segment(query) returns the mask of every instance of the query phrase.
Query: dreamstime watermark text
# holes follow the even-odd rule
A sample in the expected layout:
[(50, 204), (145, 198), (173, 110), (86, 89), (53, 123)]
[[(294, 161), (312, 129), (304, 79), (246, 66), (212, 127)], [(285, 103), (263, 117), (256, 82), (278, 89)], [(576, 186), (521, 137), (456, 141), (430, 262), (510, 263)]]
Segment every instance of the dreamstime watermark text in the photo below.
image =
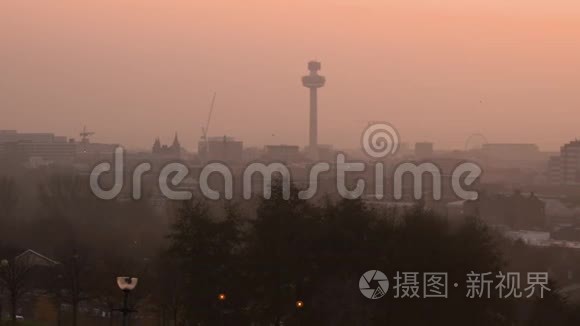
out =
[[(434, 162), (400, 162), (391, 169), (391, 175), (387, 176), (387, 170), (383, 161), (387, 156), (396, 154), (399, 147), (399, 135), (395, 128), (387, 123), (376, 123), (370, 125), (362, 132), (361, 147), (370, 160), (366, 161), (347, 161), (345, 153), (338, 153), (329, 161), (319, 161), (308, 166), (306, 188), (299, 191), (298, 195), (300, 199), (311, 199), (318, 193), (321, 175), (330, 173), (335, 183), (337, 193), (344, 198), (352, 199), (363, 197), (367, 188), (367, 180), (361, 177), (357, 178), (355, 184), (347, 183), (347, 176), (352, 173), (360, 173), (372, 171), (373, 195), (378, 201), (385, 197), (386, 179), (392, 180), (392, 195), (395, 200), (401, 200), (404, 196), (404, 177), (409, 174), (413, 181), (411, 185), (414, 199), (421, 200), (428, 192), (434, 200), (440, 200), (442, 196), (442, 180), (444, 176), (442, 171)], [(283, 199), (290, 199), (292, 182), (291, 168), (281, 162), (252, 162), (241, 170), (242, 193), (243, 199), (250, 199), (258, 193), (266, 199), (271, 198), (273, 178), (278, 178), (281, 182)], [(116, 199), (123, 190), (126, 172), (125, 152), (121, 146), (114, 151), (113, 162), (103, 162), (94, 167), (90, 175), (90, 188), (97, 197), (104, 200)], [(202, 167), (197, 180), (199, 191), (206, 198), (216, 200), (223, 198), (230, 199), (234, 198), (234, 173), (230, 165), (220, 162), (209, 162)], [(190, 200), (193, 196), (193, 189), (183, 189), (179, 187), (192, 172), (186, 165), (180, 162), (169, 162), (159, 169), (157, 181), (160, 193), (169, 200)], [(446, 175), (451, 181), (451, 188), (456, 197), (466, 200), (476, 199), (478, 195), (476, 191), (469, 189), (482, 174), (481, 166), (471, 162), (463, 162)], [(132, 189), (130, 197), (139, 201), (143, 195), (143, 177), (153, 169), (150, 162), (141, 162), (130, 172)], [(220, 175), (223, 181), (223, 190), (213, 189), (209, 180), (212, 174)], [(113, 184), (105, 190), (99, 180), (106, 174), (113, 176)], [(253, 181), (256, 176), (262, 177), (261, 191), (255, 191), (255, 185)], [(431, 180), (428, 191), (425, 191), (423, 182), (426, 178)]]

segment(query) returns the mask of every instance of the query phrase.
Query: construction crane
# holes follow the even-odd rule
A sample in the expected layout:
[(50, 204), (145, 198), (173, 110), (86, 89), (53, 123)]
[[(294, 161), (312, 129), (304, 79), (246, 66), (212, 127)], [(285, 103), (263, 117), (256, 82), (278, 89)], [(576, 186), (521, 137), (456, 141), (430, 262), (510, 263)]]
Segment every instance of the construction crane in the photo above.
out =
[(207, 121), (204, 128), (204, 126), (202, 126), (202, 140), (208, 141), (208, 132), (211, 120), (215, 102), (216, 94), (216, 92), (214, 92), (211, 102), (209, 110), (209, 113)]
[(90, 142), (89, 141), (89, 137), (95, 134), (95, 132), (93, 132), (87, 131), (87, 130), (86, 126), (84, 126), (82, 131), (80, 134), (81, 138), (81, 142), (86, 143)]

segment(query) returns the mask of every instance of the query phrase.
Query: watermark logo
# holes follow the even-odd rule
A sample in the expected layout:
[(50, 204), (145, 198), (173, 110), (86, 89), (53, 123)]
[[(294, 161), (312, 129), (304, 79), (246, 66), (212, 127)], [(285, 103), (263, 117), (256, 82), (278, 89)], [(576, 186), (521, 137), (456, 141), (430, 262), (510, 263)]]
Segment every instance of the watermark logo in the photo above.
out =
[(378, 123), (371, 124), (363, 131), (361, 142), (361, 146), (364, 152), (372, 158), (377, 159), (384, 158), (390, 155), (396, 154), (399, 146), (399, 135), (396, 129), (386, 122), (380, 122)]
[(387, 292), (389, 288), (389, 282), (387, 276), (382, 272), (378, 270), (369, 270), (362, 275), (359, 281), (359, 288), (361, 292), (366, 298), (374, 300), (382, 298)]
[[(449, 299), (449, 287), (456, 289), (453, 293), (469, 299), (494, 299), (545, 298), (547, 293), (551, 291), (548, 272), (529, 272), (525, 273), (515, 272), (476, 272), (472, 271), (466, 274), (463, 281), (450, 281), (447, 272), (419, 272), (397, 271), (392, 277), (391, 298), (396, 299)], [(389, 287), (389, 282), (385, 274), (377, 270), (371, 270), (364, 273), (359, 280), (359, 289), (366, 298), (373, 299), (379, 299), (385, 296)]]

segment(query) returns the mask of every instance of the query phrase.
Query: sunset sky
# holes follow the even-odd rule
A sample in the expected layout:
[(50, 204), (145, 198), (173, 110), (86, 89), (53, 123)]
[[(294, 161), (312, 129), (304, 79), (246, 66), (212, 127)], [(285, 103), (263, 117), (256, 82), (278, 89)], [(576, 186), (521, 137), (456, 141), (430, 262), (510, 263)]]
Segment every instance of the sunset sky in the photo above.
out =
[(75, 138), (84, 125), (96, 132), (93, 141), (121, 143), (136, 148), (149, 148), (157, 135), (167, 144), (177, 130), (184, 147), (194, 150), (206, 120), (213, 91), (218, 93), (209, 135), (228, 135), (242, 139), (246, 146), (283, 143), (305, 146), (308, 138), (308, 91), (301, 86), (300, 77), (307, 73), (306, 62), (312, 59), (320, 60), (328, 83), (319, 93), (319, 142), (354, 148), (367, 121), (387, 121), (398, 127), (403, 142), (434, 141), (437, 148), (462, 148), (468, 135), (482, 132), (490, 142), (534, 142), (548, 151), (580, 135), (580, 2), (576, 0), (296, 0), (292, 1), (64, 0), (0, 0), (0, 129), (17, 129), (24, 132), (53, 132)]

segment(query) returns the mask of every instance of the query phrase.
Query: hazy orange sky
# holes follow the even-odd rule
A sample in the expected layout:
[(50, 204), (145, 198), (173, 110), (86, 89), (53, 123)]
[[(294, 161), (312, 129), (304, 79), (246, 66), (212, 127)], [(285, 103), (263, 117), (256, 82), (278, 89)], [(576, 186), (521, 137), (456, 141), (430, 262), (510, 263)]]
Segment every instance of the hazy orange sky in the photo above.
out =
[(149, 148), (156, 136), (169, 143), (177, 130), (184, 146), (192, 150), (199, 139), (213, 90), (217, 92), (216, 108), (210, 129), (210, 135), (230, 135), (243, 139), (246, 146), (279, 143), (303, 145), (308, 141), (308, 94), (299, 81), (310, 58), (322, 61), (322, 72), (328, 83), (320, 92), (320, 142), (355, 148), (367, 120), (389, 121), (398, 128), (404, 142), (431, 140), (440, 148), (461, 148), (470, 133), (481, 132), (492, 142), (536, 142), (544, 149), (554, 149), (580, 134), (580, 2), (576, 0), (359, 0), (294, 1), (60, 0), (0, 0), (0, 129), (17, 129), (23, 131), (49, 131), (75, 138), (84, 124), (97, 133), (93, 141), (122, 143), (132, 147)]

